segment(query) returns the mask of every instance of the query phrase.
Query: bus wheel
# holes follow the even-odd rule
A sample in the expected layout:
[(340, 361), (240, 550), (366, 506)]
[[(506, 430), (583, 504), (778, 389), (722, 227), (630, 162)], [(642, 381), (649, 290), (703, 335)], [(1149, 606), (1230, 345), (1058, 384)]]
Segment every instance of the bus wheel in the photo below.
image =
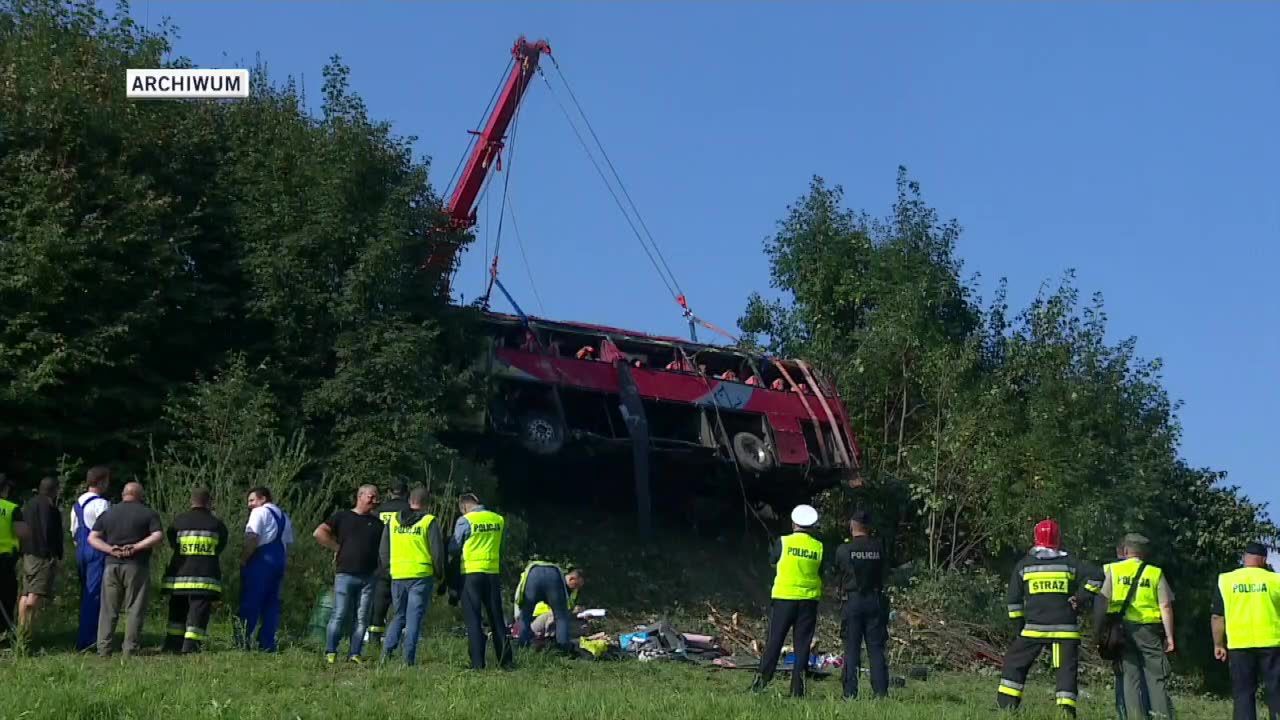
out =
[(732, 444), (735, 456), (739, 464), (755, 472), (761, 473), (774, 469), (775, 461), (772, 451), (757, 435), (749, 432), (740, 432), (734, 436)]
[(564, 445), (564, 432), (559, 422), (551, 416), (545, 413), (534, 411), (523, 415), (520, 426), (520, 440), (523, 447), (530, 452), (540, 455), (549, 456), (558, 453)]

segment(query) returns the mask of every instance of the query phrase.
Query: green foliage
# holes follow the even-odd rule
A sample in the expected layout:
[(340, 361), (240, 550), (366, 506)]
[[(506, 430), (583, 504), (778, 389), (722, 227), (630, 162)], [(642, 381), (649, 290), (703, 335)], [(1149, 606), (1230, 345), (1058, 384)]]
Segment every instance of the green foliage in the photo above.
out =
[(961, 232), (956, 222), (942, 223), (921, 198), (919, 187), (899, 171), (897, 202), (882, 221), (843, 209), (843, 192), (817, 178), (764, 245), (772, 264), (773, 286), (787, 295), (787, 302), (751, 297), (739, 325), (751, 338), (778, 353), (810, 357), (835, 377), (864, 451), (864, 465), (874, 485), (858, 502), (910, 497), (910, 507), (894, 529), (896, 557), (927, 568), (951, 571), (982, 566), (1002, 572), (1028, 544), (1031, 524), (1048, 516), (1061, 521), (1069, 548), (1098, 564), (1112, 559), (1117, 538), (1127, 530), (1140, 530), (1157, 542), (1158, 558), (1179, 587), (1181, 627), (1204, 644), (1208, 596), (1216, 574), (1235, 566), (1244, 541), (1276, 538), (1277, 530), (1263, 508), (1221, 482), (1222, 474), (1188, 467), (1176, 454), (1181, 432), (1174, 404), (1160, 382), (1160, 362), (1139, 359), (1134, 338), (1109, 343), (1102, 298), (1082, 303), (1070, 272), (1054, 287), (1046, 287), (1022, 312), (1010, 317), (1002, 282), (992, 302), (980, 302), (973, 279), (965, 280), (954, 248)]
[[(162, 412), (171, 394), (233, 362), (261, 368), (262, 406), (246, 407), (246, 424), (269, 406), (285, 439), (305, 432), (315, 467), (345, 487), (418, 473), (449, 455), (433, 440), (454, 410), (471, 403), (474, 383), (465, 365), (476, 350), (464, 316), (449, 308), (436, 280), (421, 270), (437, 240), (469, 241), (454, 235), (428, 182), (428, 163), (413, 156), (410, 138), (395, 137), (386, 123), (374, 122), (348, 84), (349, 71), (336, 58), (326, 67), (321, 117), (310, 117), (294, 84), (272, 85), (263, 67), (255, 68), (251, 99), (235, 102), (142, 102), (126, 100), (122, 81), (127, 67), (159, 67), (170, 48), (171, 28), (150, 31), (134, 24), (123, 10), (109, 18), (94, 3), (26, 0), (0, 4), (0, 406), (0, 457), (10, 473), (28, 483), (64, 456), (114, 464), (121, 479), (138, 473), (147, 462), (150, 437), (163, 447), (181, 424)], [(236, 453), (250, 466), (275, 449), (244, 447)]]
[[(161, 514), (166, 526), (174, 516), (188, 509), (191, 489), (205, 487), (213, 493), (215, 513), (229, 526), (229, 544), (221, 559), (226, 598), (238, 597), (240, 560), (243, 546), (243, 530), (248, 519), (247, 490), (258, 485), (270, 488), (279, 505), (287, 508), (297, 536), (290, 559), (290, 570), (286, 578), (286, 611), (296, 623), (307, 613), (306, 601), (332, 581), (331, 555), (306, 535), (328, 515), (335, 503), (345, 500), (346, 492), (328, 475), (317, 477), (307, 472), (315, 464), (301, 430), (289, 435), (282, 434), (270, 388), (254, 376), (239, 357), (226, 369), (170, 399), (163, 414), (173, 440), (161, 450), (153, 449), (145, 480), (149, 503)], [(169, 555), (167, 548), (151, 569), (156, 580), (163, 572)]]

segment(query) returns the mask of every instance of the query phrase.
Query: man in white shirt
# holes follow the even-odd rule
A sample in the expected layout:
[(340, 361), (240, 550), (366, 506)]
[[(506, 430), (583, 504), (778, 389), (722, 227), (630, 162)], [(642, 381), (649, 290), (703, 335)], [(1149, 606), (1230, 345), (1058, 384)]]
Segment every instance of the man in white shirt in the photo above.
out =
[(98, 518), (111, 506), (106, 497), (110, 482), (110, 469), (104, 466), (95, 466), (86, 473), (87, 491), (78, 498), (70, 513), (70, 531), (75, 543), (80, 592), (80, 615), (77, 639), (77, 648), (81, 652), (96, 645), (102, 586), (106, 555), (91, 546), (87, 538), (93, 530)]
[(239, 616), (244, 625), (243, 644), (247, 649), (258, 628), (258, 647), (264, 651), (273, 652), (277, 649), (275, 635), (279, 622), (281, 603), (281, 591), (286, 564), (287, 547), (294, 542), (292, 525), (287, 515), (273, 503), (270, 491), (264, 487), (256, 487), (248, 493), (249, 518), (245, 530), (245, 538), (241, 572), (241, 588)]

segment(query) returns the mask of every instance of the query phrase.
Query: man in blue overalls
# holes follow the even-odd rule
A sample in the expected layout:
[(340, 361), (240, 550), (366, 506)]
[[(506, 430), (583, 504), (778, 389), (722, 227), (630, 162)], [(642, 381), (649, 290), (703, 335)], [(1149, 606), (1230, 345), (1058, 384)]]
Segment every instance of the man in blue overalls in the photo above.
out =
[(78, 498), (72, 509), (70, 525), (75, 544), (80, 591), (80, 617), (76, 644), (77, 650), (83, 651), (96, 646), (102, 586), (106, 555), (90, 545), (87, 538), (94, 528), (97, 518), (109, 508), (110, 504), (106, 497), (110, 481), (110, 469), (104, 466), (95, 466), (86, 473), (87, 491)]
[(249, 649), (256, 629), (258, 630), (258, 647), (264, 651), (273, 652), (277, 649), (275, 636), (279, 623), (281, 604), (281, 590), (285, 571), (287, 546), (293, 543), (292, 529), (288, 516), (273, 503), (270, 491), (264, 487), (256, 487), (249, 492), (248, 499), (250, 515), (246, 528), (244, 552), (242, 558), (239, 617), (243, 624), (244, 637), (238, 640), (243, 648)]

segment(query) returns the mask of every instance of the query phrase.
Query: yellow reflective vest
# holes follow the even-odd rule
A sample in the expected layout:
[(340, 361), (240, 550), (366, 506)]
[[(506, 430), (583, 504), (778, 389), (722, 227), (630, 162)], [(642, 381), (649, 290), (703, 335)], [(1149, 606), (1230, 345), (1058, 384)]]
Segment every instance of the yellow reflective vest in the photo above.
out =
[(820, 571), (823, 554), (823, 544), (811, 535), (802, 531), (781, 537), (781, 553), (776, 565), (776, 572), (771, 597), (778, 600), (818, 600), (822, 593), (822, 583)]
[(1222, 597), (1228, 649), (1269, 648), (1280, 647), (1280, 575), (1265, 568), (1244, 567), (1231, 572), (1221, 574), (1218, 579), (1218, 589)]
[(487, 510), (477, 510), (464, 515), (470, 526), (470, 533), (461, 549), (461, 570), (463, 574), (498, 574), (500, 569), (500, 557), (505, 521), (501, 515)]
[[(1132, 600), (1124, 615), (1124, 620), (1138, 624), (1160, 624), (1162, 619), (1158, 595), (1158, 590), (1162, 576), (1162, 571), (1159, 567), (1149, 564), (1144, 569)], [(1118, 613), (1133, 583), (1139, 567), (1143, 561), (1135, 557), (1106, 565), (1105, 570), (1111, 574), (1111, 596), (1109, 602), (1109, 612)]]
[(392, 580), (402, 580), (430, 578), (435, 576), (429, 545), (429, 535), (431, 523), (436, 519), (433, 515), (427, 514), (411, 525), (401, 525), (399, 513), (391, 513), (387, 521), (389, 540), (389, 572)]
[(14, 528), (15, 522), (15, 515), (18, 509), (18, 505), (5, 499), (0, 499), (0, 554), (7, 554), (16, 553), (19, 547), (19, 539)]

